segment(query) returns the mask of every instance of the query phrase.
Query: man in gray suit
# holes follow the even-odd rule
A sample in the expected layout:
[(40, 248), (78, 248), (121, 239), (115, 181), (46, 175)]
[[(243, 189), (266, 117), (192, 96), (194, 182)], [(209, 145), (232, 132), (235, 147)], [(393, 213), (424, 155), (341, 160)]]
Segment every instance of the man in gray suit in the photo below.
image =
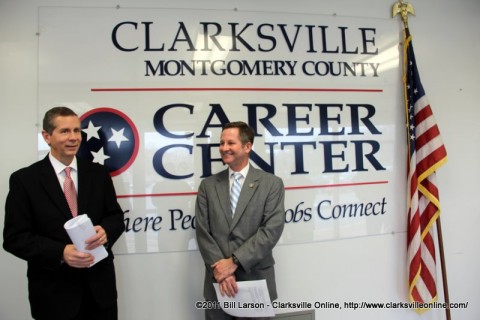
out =
[[(272, 252), (282, 233), (284, 226), (284, 186), (280, 178), (251, 166), (249, 162), (249, 154), (252, 149), (254, 138), (254, 131), (243, 122), (233, 122), (225, 125), (222, 130), (219, 150), (223, 161), (229, 168), (202, 181), (199, 187), (196, 203), (196, 235), (199, 249), (205, 263), (204, 296), (207, 301), (217, 301), (213, 283), (218, 282), (222, 295), (233, 297), (238, 291), (237, 281), (266, 279), (270, 297), (274, 301), (277, 297), (274, 268), (274, 260)], [(205, 319), (234, 319), (218, 307), (205, 310)], [(234, 172), (242, 175), (236, 178), (240, 184), (238, 202), (230, 200), (231, 190), (235, 183)], [(212, 306), (218, 305), (212, 302)]]

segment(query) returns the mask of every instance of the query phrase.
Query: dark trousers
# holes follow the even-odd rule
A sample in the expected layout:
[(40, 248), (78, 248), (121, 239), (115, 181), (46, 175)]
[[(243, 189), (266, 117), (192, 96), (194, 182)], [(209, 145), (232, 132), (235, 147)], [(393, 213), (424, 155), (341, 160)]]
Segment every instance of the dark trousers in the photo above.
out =
[(59, 319), (57, 319), (51, 315), (41, 316), (34, 319), (37, 320), (118, 320), (118, 310), (117, 303), (107, 309), (100, 308), (92, 296), (88, 289), (84, 288), (84, 291), (82, 295), (82, 302), (80, 307), (79, 314), (72, 318), (63, 316)]
[(88, 288), (84, 287), (84, 291), (82, 297), (82, 302), (80, 310), (80, 314), (73, 320), (118, 320), (118, 308), (116, 303), (108, 309), (101, 309), (93, 298)]

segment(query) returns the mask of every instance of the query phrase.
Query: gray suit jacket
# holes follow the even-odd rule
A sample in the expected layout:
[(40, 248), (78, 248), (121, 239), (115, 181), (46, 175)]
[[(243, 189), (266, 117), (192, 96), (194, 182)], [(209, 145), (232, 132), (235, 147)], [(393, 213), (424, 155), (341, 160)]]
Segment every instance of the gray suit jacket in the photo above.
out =
[(270, 297), (274, 301), (277, 297), (274, 269), (274, 260), (272, 252), (282, 233), (284, 226), (284, 185), (280, 178), (251, 166), (245, 179), (233, 219), (229, 203), (229, 184), (228, 169), (203, 180), (199, 187), (196, 203), (196, 235), (199, 248), (206, 266), (204, 285), (204, 297), (209, 300), (216, 300), (213, 284), (215, 280), (210, 266), (218, 260), (231, 257), (233, 253), (239, 260), (241, 265), (235, 273), (237, 281), (255, 280), (266, 279)]

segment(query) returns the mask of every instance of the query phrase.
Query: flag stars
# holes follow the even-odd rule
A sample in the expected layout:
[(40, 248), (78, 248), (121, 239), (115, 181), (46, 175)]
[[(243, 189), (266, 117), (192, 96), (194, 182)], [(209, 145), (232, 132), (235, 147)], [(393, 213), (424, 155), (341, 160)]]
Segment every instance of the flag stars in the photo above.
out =
[(109, 108), (101, 108), (91, 110), (81, 118), (81, 124), (83, 140), (78, 153), (79, 157), (105, 166), (111, 174), (119, 174), (129, 166), (133, 161), (137, 154), (138, 148), (138, 133), (132, 121), (125, 115), (117, 110)]
[(113, 128), (111, 128), (112, 132), (112, 136), (108, 139), (108, 141), (112, 141), (116, 143), (118, 149), (120, 146), (121, 142), (125, 141), (129, 141), (129, 139), (124, 136), (124, 128), (118, 131)]
[[(115, 143), (119, 149), (122, 141), (130, 141), (124, 134), (124, 128), (118, 131), (111, 127), (112, 135), (108, 140)], [(97, 126), (99, 127), (94, 126), (93, 122), (90, 121), (87, 128), (82, 130), (87, 134), (87, 141), (91, 139), (91, 138), (95, 138), (100, 140), (99, 132), (103, 126)], [(106, 160), (110, 158), (110, 156), (106, 154), (102, 146), (98, 151), (99, 152), (90, 151), (93, 156), (92, 162), (98, 163), (104, 165)]]
[(92, 154), (94, 158), (92, 161), (92, 162), (97, 163), (104, 165), (105, 160), (111, 157), (107, 155), (104, 152), (103, 147), (97, 152), (91, 151), (91, 155)]
[(411, 122), (410, 121), (407, 125), (407, 126), (409, 133), (410, 134), (412, 139), (416, 138), (415, 137), (415, 125)]
[(98, 132), (101, 128), (101, 126), (97, 127), (95, 127), (92, 121), (89, 121), (88, 127), (82, 130), (82, 131), (86, 133), (87, 137), (87, 141), (88, 141), (92, 138), (100, 139)]

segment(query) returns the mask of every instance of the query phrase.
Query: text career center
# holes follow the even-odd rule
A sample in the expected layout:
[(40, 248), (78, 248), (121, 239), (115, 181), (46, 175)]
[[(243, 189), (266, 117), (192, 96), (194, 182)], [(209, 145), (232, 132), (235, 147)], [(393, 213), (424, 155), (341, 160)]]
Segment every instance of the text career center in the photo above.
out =
[[(371, 104), (339, 103), (284, 103), (280, 105), (260, 103), (244, 103), (234, 107), (238, 116), (230, 119), (226, 108), (220, 104), (210, 103), (207, 111), (196, 113), (195, 105), (183, 103), (175, 103), (159, 107), (153, 117), (153, 124), (159, 139), (163, 144), (154, 154), (151, 162), (156, 173), (163, 178), (176, 181), (203, 178), (215, 173), (213, 169), (214, 164), (222, 165), (218, 149), (219, 144), (215, 139), (220, 136), (221, 128), (224, 123), (244, 118), (256, 133), (254, 148), (250, 157), (253, 165), (286, 179), (293, 176), (307, 179), (310, 175), (329, 176), (355, 174), (356, 180), (362, 177), (367, 181), (370, 173), (386, 171), (390, 163), (383, 163), (382, 150), (382, 126), (376, 123), (376, 106)], [(380, 217), (387, 213), (387, 196), (381, 191), (374, 200), (341, 203), (330, 198), (310, 199), (303, 193), (288, 189), (287, 184), (285, 222), (289, 224), (311, 223), (315, 221), (335, 221), (347, 219)], [(192, 208), (170, 207), (169, 200), (165, 197), (160, 199), (165, 205), (154, 214), (141, 214), (133, 208), (125, 211), (126, 232), (137, 233), (151, 231), (160, 232), (165, 231), (169, 232), (195, 229), (195, 217)], [(180, 174), (168, 166), (170, 162), (162, 160), (168, 153), (179, 150), (196, 161), (201, 161), (201, 169), (198, 173), (191, 168)], [(172, 123), (166, 120), (171, 118), (191, 119), (190, 123), (195, 123), (194, 130), (186, 130), (171, 129)], [(286, 160), (294, 164), (289, 171), (275, 169)], [(190, 197), (193, 202), (195, 196), (190, 192), (184, 197)], [(295, 193), (294, 197), (288, 195)]]

